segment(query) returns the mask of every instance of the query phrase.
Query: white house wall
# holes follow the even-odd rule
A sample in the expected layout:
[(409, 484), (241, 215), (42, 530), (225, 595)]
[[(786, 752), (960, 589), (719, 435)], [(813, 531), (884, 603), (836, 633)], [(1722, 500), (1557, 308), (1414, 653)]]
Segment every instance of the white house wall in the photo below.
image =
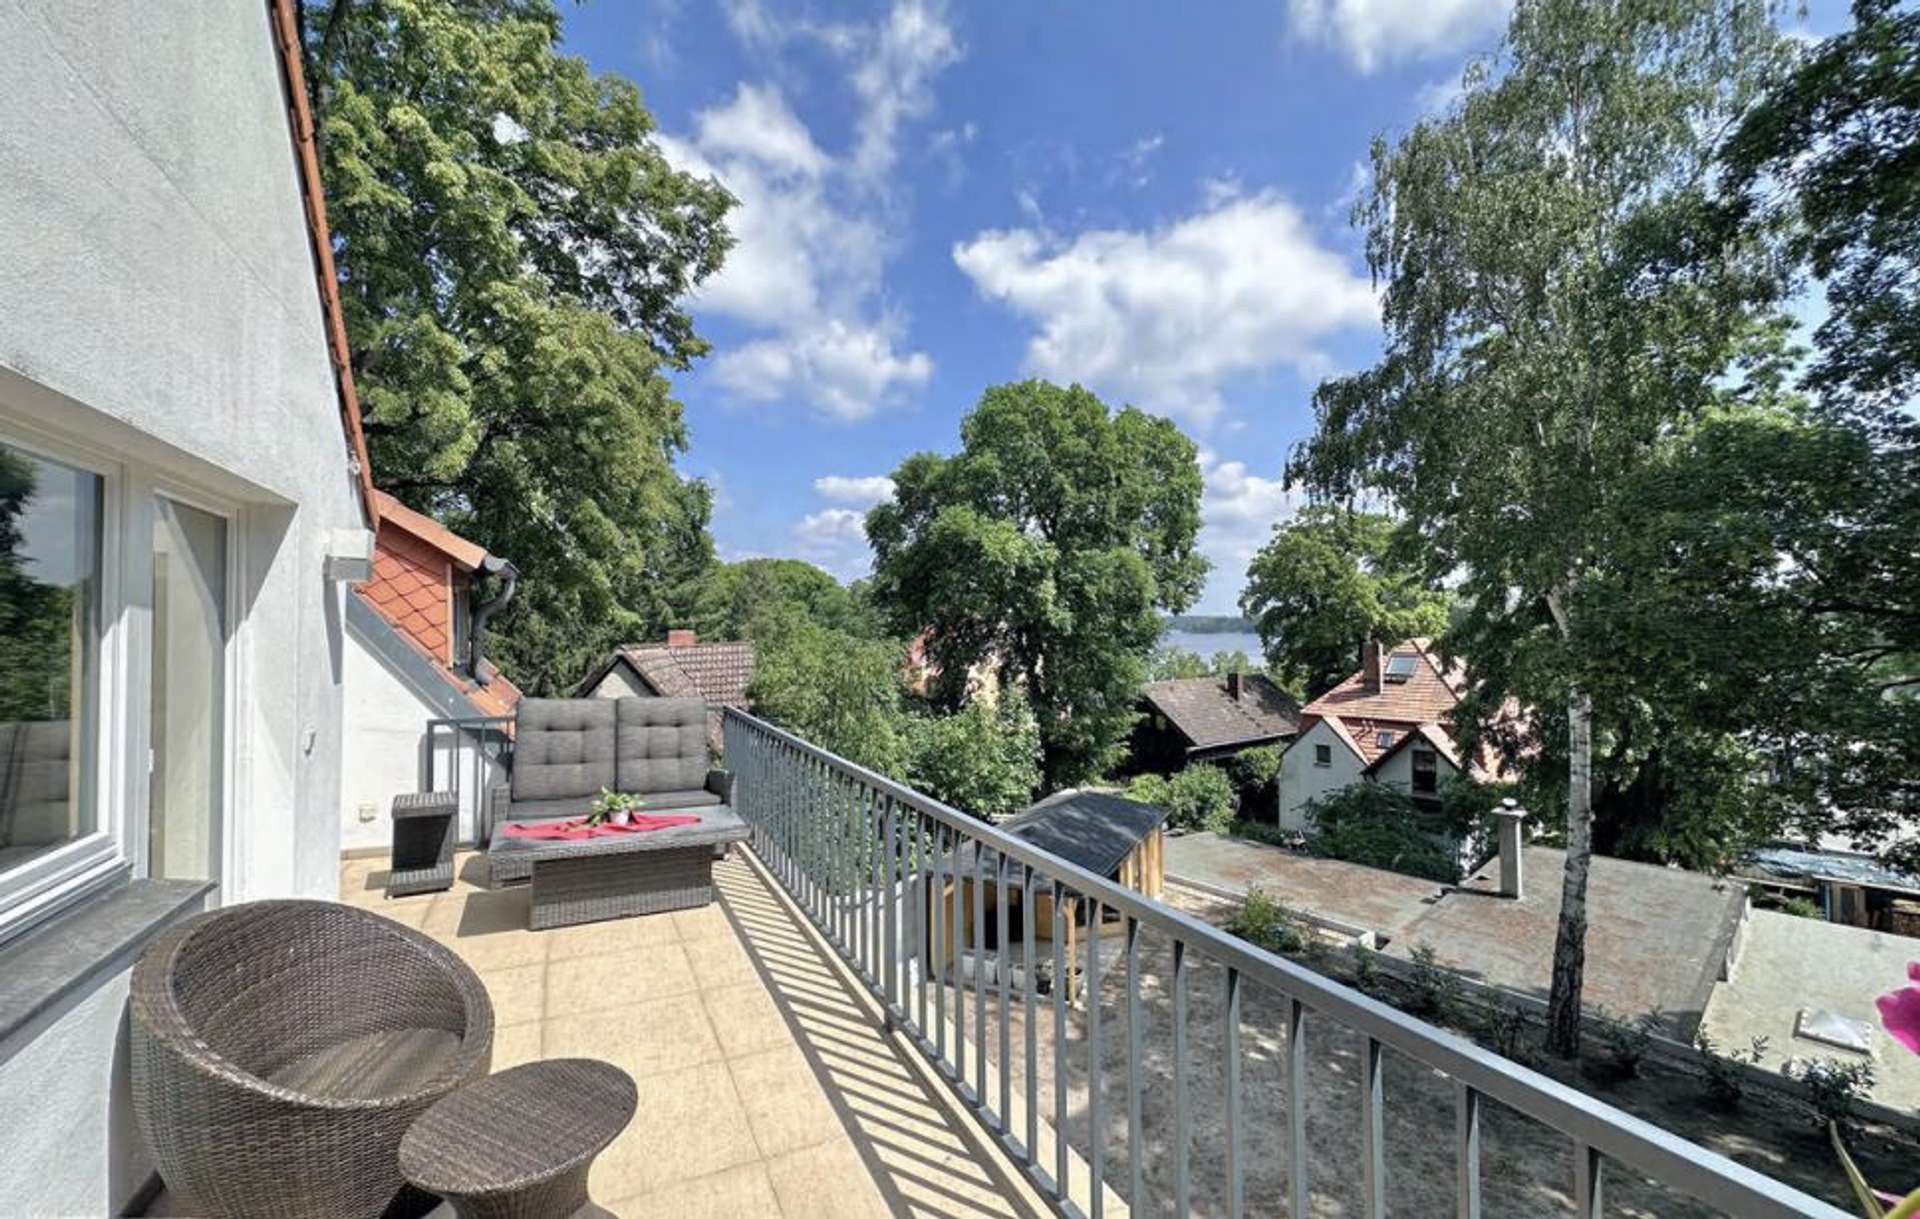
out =
[(627, 663), (623, 661), (614, 664), (592, 690), (592, 697), (614, 699), (624, 697), (654, 697), (653, 692), (642, 684)]
[[(323, 561), (334, 532), (365, 528), (341, 424), (267, 8), (262, 0), (154, 5), (0, 0), (0, 420), (0, 429), (105, 456), (143, 496), (160, 484), (230, 506), (237, 592), (228, 859), (219, 900), (337, 893), (340, 820), (344, 589), (324, 580)], [(114, 1214), (145, 1176), (125, 1101), (125, 971), (102, 968), (54, 1026), (21, 1032), (0, 1050), (0, 1179), (33, 1192), (7, 1196), (0, 1212)], [(146, 675), (133, 666), (110, 716), (130, 725), (125, 756), (144, 756)], [(139, 646), (151, 610), (147, 594), (133, 581), (120, 629)], [(143, 781), (129, 768), (109, 798), (144, 808)]]
[[(1283, 755), (1279, 783), (1280, 824), (1284, 829), (1305, 832), (1308, 828), (1304, 811), (1307, 805), (1323, 796), (1360, 780), (1362, 776), (1362, 763), (1325, 720), (1319, 720), (1293, 743)], [(1315, 745), (1330, 746), (1331, 762), (1325, 767), (1314, 765)]]

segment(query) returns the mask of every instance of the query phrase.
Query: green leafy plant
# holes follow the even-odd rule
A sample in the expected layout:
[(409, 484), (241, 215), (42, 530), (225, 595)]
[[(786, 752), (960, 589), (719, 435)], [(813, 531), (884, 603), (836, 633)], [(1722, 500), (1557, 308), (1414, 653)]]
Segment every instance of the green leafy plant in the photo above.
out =
[(1740, 1067), (1757, 1067), (1764, 1059), (1768, 1050), (1768, 1039), (1763, 1036), (1754, 1037), (1746, 1050), (1723, 1051), (1703, 1027), (1696, 1031), (1694, 1044), (1708, 1100), (1718, 1108), (1727, 1109), (1737, 1108), (1744, 1096), (1744, 1079)]
[(1376, 959), (1376, 950), (1361, 942), (1356, 941), (1351, 948), (1354, 969), (1353, 984), (1356, 989), (1368, 994), (1375, 994), (1379, 991), (1381, 978)]
[(602, 787), (600, 794), (590, 805), (587, 821), (589, 825), (597, 826), (607, 822), (615, 813), (640, 811), (644, 806), (644, 798), (638, 794), (617, 792)]
[(1307, 843), (1311, 853), (1452, 884), (1460, 878), (1457, 856), (1441, 844), (1454, 833), (1444, 820), (1420, 807), (1406, 793), (1384, 784), (1361, 781), (1310, 803), (1305, 811), (1311, 828)]
[(1235, 799), (1232, 781), (1223, 769), (1209, 764), (1191, 765), (1169, 777), (1148, 774), (1137, 777), (1126, 791), (1129, 798), (1169, 809), (1169, 824), (1176, 829), (1228, 832), (1232, 828)]
[(1412, 1005), (1416, 1013), (1440, 1022), (1449, 1021), (1457, 1015), (1464, 992), (1464, 985), (1459, 975), (1439, 962), (1435, 949), (1426, 944), (1418, 944), (1411, 950), (1412, 970)]
[(1307, 947), (1310, 937), (1295, 913), (1257, 887), (1250, 890), (1240, 909), (1229, 919), (1226, 928), (1229, 932), (1263, 949), (1282, 954), (1298, 953)]
[(1787, 1073), (1801, 1083), (1806, 1101), (1814, 1111), (1816, 1126), (1822, 1129), (1833, 1128), (1843, 1135), (1852, 1128), (1856, 1103), (1871, 1091), (1876, 1079), (1871, 1063), (1864, 1061), (1842, 1062), (1828, 1057), (1803, 1061)]
[(1808, 898), (1795, 896), (1788, 898), (1779, 905), (1780, 912), (1797, 917), (1824, 921), (1825, 915), (1820, 906)]
[(1485, 1041), (1494, 1051), (1511, 1060), (1525, 1064), (1532, 1056), (1525, 1035), (1528, 1023), (1526, 1014), (1517, 1004), (1497, 994), (1487, 1008), (1484, 1020)]
[(1640, 1068), (1663, 1021), (1663, 1013), (1655, 1007), (1630, 1020), (1619, 1019), (1600, 1008), (1596, 1013), (1597, 1030), (1606, 1065), (1616, 1078), (1625, 1079), (1637, 1076)]

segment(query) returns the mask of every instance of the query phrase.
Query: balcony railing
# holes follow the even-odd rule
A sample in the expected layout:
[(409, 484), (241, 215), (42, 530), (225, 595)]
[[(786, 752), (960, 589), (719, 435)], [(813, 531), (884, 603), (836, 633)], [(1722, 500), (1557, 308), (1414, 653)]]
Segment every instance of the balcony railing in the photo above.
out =
[[(1624, 1169), (1635, 1188), (1677, 1192), (1740, 1219), (1846, 1218), (1834, 1207), (1287, 960), (1273, 955), (734, 709), (724, 719), (726, 763), (736, 776), (736, 808), (752, 828), (751, 847), (878, 1000), (1049, 1199), (1066, 1215), (1102, 1217), (1111, 1191), (1137, 1215), (1278, 1212), (1282, 1196), (1248, 1198), (1249, 1138), (1285, 1147), (1288, 1213), (1308, 1216), (1311, 1192), (1330, 1184), (1356, 1193), (1360, 1215), (1382, 1219), (1396, 1162), (1389, 1148), (1384, 1059), (1389, 1052), (1445, 1076), (1453, 1095), (1451, 1129), (1431, 1130), (1426, 1143), (1452, 1144), (1455, 1214), (1470, 1219), (1482, 1214), (1482, 1131), (1493, 1101), (1556, 1133), (1571, 1156), (1571, 1198), (1579, 1219), (1599, 1219), (1609, 1171)], [(1254, 991), (1275, 997), (1284, 1044), (1285, 1132), (1250, 1128), (1243, 1021)], [(1196, 1032), (1189, 1004), (1203, 963), (1223, 972), (1218, 1044), (1224, 1063), (1209, 1064), (1200, 1082), (1223, 1089), (1224, 1155), (1196, 1159)], [(1314, 1111), (1306, 1084), (1317, 1044), (1338, 1034), (1357, 1038), (1358, 1105), (1353, 1112)], [(1315, 1183), (1308, 1172), (1310, 1124), (1353, 1122), (1360, 1150), (1351, 1180)], [(1170, 1052), (1143, 1049), (1148, 989), (1170, 1012)], [(1069, 1062), (1073, 972), (1084, 972), (1083, 1068)], [(1170, 976), (1142, 977), (1143, 935), (1170, 949)], [(1042, 991), (1035, 929), (1052, 913), (1050, 984)], [(1121, 1012), (1104, 1012), (1103, 970), (1123, 970)], [(1011, 956), (1017, 941), (1022, 969), (985, 968), (985, 951)], [(1117, 966), (1100, 950), (1108, 911), (1114, 915)], [(1162, 1119), (1148, 1130), (1143, 1097), (1155, 1090)], [(1102, 1025), (1124, 1023), (1114, 1047)], [(1109, 1159), (1124, 1128), (1124, 1160)], [(971, 918), (949, 905), (971, 899)], [(1079, 918), (1088, 932), (1070, 949)], [(947, 971), (948, 958), (973, 965)]]
[(421, 791), (450, 791), (455, 795), (461, 841), (485, 842), (490, 836), (488, 788), (505, 781), (511, 765), (513, 715), (428, 719), (425, 726), (425, 781)]

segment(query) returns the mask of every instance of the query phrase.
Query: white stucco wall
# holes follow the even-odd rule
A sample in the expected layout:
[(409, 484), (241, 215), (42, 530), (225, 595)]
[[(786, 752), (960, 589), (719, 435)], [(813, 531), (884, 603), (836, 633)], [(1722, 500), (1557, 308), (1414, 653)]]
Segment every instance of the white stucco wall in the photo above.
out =
[[(96, 0), (0, 0), (0, 363), (0, 427), (79, 447), (122, 464), (130, 486), (163, 483), (231, 504), (242, 615), (233, 645), (237, 703), (226, 831), (232, 844), (221, 900), (337, 892), (344, 590), (323, 579), (323, 559), (332, 531), (364, 527), (340, 422), (267, 9), (262, 0), (153, 5)], [(102, 1030), (124, 1027), (124, 978), (117, 974), (80, 996), (68, 1017), (83, 1033), (44, 1030), (0, 1063), (0, 1157), (8, 1181), (33, 1182), (33, 1204), (7, 1213), (106, 1213), (138, 1166), (124, 1133), (130, 1118), (105, 1081), (112, 1057)], [(107, 711), (140, 726), (144, 677), (135, 673), (125, 706)], [(144, 629), (144, 591), (126, 589), (128, 630)]]
[[(1308, 829), (1304, 812), (1306, 806), (1323, 795), (1343, 788), (1362, 778), (1362, 763), (1325, 720), (1319, 720), (1294, 742), (1283, 756), (1279, 782), (1280, 824), (1283, 829), (1302, 832)], [(1331, 761), (1328, 766), (1315, 765), (1316, 744), (1330, 746)]]
[(613, 665), (591, 692), (593, 697), (611, 699), (626, 697), (654, 697), (653, 692), (642, 685), (629, 665), (622, 661)]
[[(392, 843), (390, 808), (394, 795), (422, 790), (426, 781), (426, 722), (446, 714), (383, 661), (351, 625), (347, 633), (346, 656), (345, 769), (341, 790), (341, 849), (387, 849)], [(476, 785), (476, 756), (470, 744), (443, 730), (436, 734), (435, 786), (445, 791), (454, 767), (460, 767), (460, 841), (474, 841), (485, 788), (506, 781), (506, 770), (487, 754), (479, 755)], [(360, 819), (365, 806), (372, 806), (373, 820)]]
[[(1374, 773), (1375, 780), (1411, 794), (1412, 778), (1412, 756), (1415, 750), (1425, 747), (1421, 742), (1406, 745), (1384, 761)], [(1435, 750), (1436, 776), (1442, 785), (1449, 776), (1455, 773), (1455, 769), (1445, 756)]]

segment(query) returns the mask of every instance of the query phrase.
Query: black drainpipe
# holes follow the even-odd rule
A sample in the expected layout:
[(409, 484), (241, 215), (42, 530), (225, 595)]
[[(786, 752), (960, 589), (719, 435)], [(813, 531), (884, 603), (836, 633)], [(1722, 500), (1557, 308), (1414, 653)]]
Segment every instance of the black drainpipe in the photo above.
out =
[(483, 687), (488, 686), (498, 671), (484, 660), (484, 636), (487, 623), (496, 613), (505, 608), (514, 595), (519, 572), (510, 561), (489, 555), (482, 563), (481, 569), (485, 574), (502, 577), (504, 585), (498, 595), (473, 610), (469, 641), (470, 669), (477, 684)]

